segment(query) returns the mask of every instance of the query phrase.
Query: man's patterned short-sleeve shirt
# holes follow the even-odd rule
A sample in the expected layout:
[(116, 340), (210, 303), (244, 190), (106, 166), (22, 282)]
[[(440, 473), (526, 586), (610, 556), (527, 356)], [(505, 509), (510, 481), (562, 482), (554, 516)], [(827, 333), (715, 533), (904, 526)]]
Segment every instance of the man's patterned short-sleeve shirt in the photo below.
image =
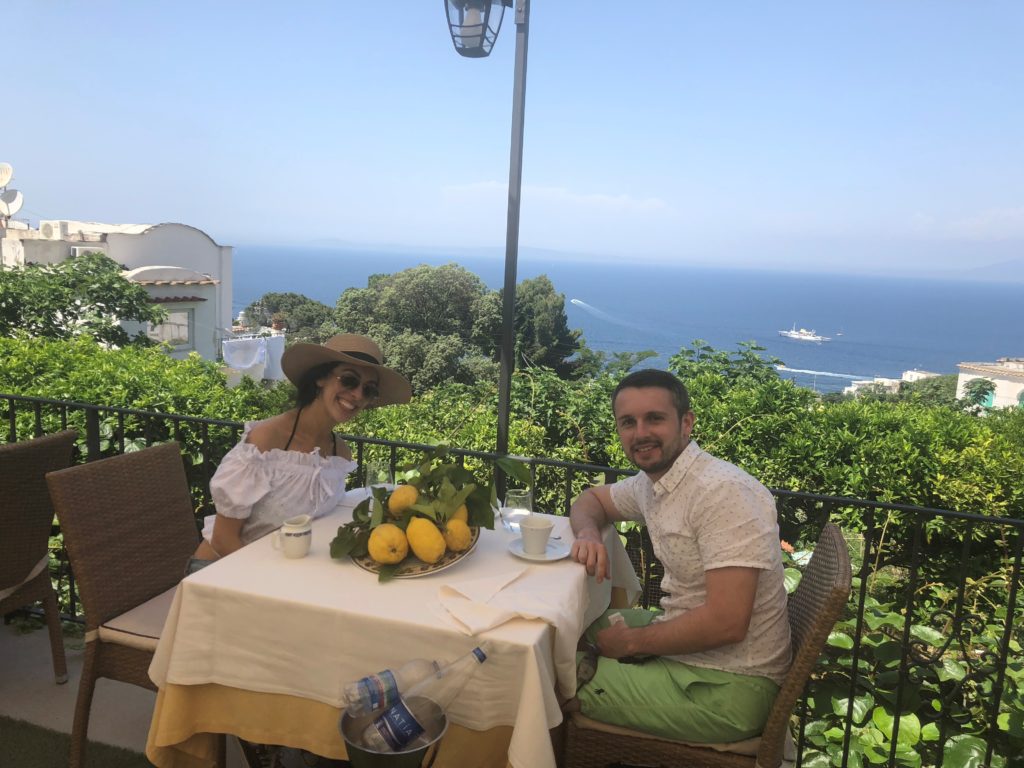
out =
[(701, 450), (692, 440), (665, 475), (653, 484), (644, 472), (611, 485), (612, 500), (620, 514), (628, 519), (643, 521), (649, 530), (655, 553), (666, 569), (661, 588), (670, 595), (662, 599), (663, 619), (667, 621), (706, 602), (705, 571), (730, 566), (753, 567), (761, 571), (749, 631), (741, 642), (706, 651), (670, 657), (689, 664), (743, 674), (763, 676), (781, 682), (791, 662), (790, 636), (780, 543), (774, 499), (769, 491), (746, 472)]

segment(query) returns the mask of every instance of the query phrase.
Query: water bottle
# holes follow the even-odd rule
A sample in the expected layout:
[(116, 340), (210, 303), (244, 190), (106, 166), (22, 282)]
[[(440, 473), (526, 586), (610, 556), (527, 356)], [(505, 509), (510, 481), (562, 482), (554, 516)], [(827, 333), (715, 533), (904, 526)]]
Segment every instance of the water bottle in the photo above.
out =
[(433, 708), (430, 702), (445, 710), (487, 657), (484, 647), (476, 647), (471, 652), (448, 665), (437, 669), (436, 673), (423, 679), (406, 691), (401, 691), (398, 700), (384, 711), (367, 726), (362, 735), (363, 747), (379, 753), (395, 752), (405, 750), (427, 729)]
[(360, 717), (392, 706), (398, 701), (400, 693), (408, 690), (427, 677), (436, 676), (444, 666), (440, 662), (424, 659), (413, 659), (395, 670), (388, 669), (346, 684), (343, 690), (343, 706), (351, 717)]

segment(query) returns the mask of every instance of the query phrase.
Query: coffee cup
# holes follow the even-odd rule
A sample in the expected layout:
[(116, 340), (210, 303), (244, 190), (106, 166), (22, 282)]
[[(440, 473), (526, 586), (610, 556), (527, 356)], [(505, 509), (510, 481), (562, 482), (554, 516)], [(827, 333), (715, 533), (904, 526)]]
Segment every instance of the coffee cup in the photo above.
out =
[(522, 539), (523, 553), (530, 555), (544, 555), (546, 551), (548, 540), (554, 525), (553, 520), (545, 516), (532, 514), (519, 519), (519, 526)]
[(272, 534), (272, 545), (275, 549), (282, 550), (285, 556), (289, 558), (301, 558), (306, 556), (310, 549), (312, 537), (312, 516), (303, 514), (285, 520), (281, 528)]

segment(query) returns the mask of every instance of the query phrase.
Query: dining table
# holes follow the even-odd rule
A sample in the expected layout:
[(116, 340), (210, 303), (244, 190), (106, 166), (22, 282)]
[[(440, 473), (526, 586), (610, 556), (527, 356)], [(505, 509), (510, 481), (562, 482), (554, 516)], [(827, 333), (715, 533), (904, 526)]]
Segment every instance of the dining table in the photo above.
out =
[(494, 530), (483, 528), (472, 549), (443, 568), (385, 582), (349, 557), (331, 558), (329, 544), (368, 490), (349, 490), (334, 510), (313, 521), (311, 551), (303, 558), (287, 558), (268, 535), (184, 578), (177, 589), (148, 674), (158, 688), (145, 754), (158, 768), (201, 768), (217, 765), (219, 734), (231, 734), (252, 742), (300, 748), (332, 759), (347, 757), (339, 727), (345, 683), (416, 658), (450, 662), (486, 641), (489, 655), (447, 710), (448, 728), (434, 756), (434, 767), (554, 768), (556, 761), (552, 735), (562, 720), (562, 704), (574, 695), (576, 642), (588, 625), (610, 607), (632, 605), (641, 587), (617, 532), (611, 525), (604, 531), (612, 577), (599, 582), (566, 554), (573, 539), (568, 517), (556, 516), (547, 554), (525, 558), (519, 537), (496, 520)]

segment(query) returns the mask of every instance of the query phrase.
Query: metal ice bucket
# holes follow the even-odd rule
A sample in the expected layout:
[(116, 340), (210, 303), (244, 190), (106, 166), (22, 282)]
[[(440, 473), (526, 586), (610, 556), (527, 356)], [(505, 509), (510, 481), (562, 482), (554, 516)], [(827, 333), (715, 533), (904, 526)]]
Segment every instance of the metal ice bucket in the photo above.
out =
[(349, 761), (354, 768), (420, 768), (428, 752), (445, 734), (448, 723), (444, 712), (433, 702), (426, 700), (432, 713), (427, 722), (423, 722), (424, 732), (416, 741), (419, 746), (400, 752), (391, 752), (383, 753), (374, 751), (361, 744), (361, 735), (367, 726), (377, 717), (379, 713), (354, 718), (345, 712), (338, 725), (345, 743)]

